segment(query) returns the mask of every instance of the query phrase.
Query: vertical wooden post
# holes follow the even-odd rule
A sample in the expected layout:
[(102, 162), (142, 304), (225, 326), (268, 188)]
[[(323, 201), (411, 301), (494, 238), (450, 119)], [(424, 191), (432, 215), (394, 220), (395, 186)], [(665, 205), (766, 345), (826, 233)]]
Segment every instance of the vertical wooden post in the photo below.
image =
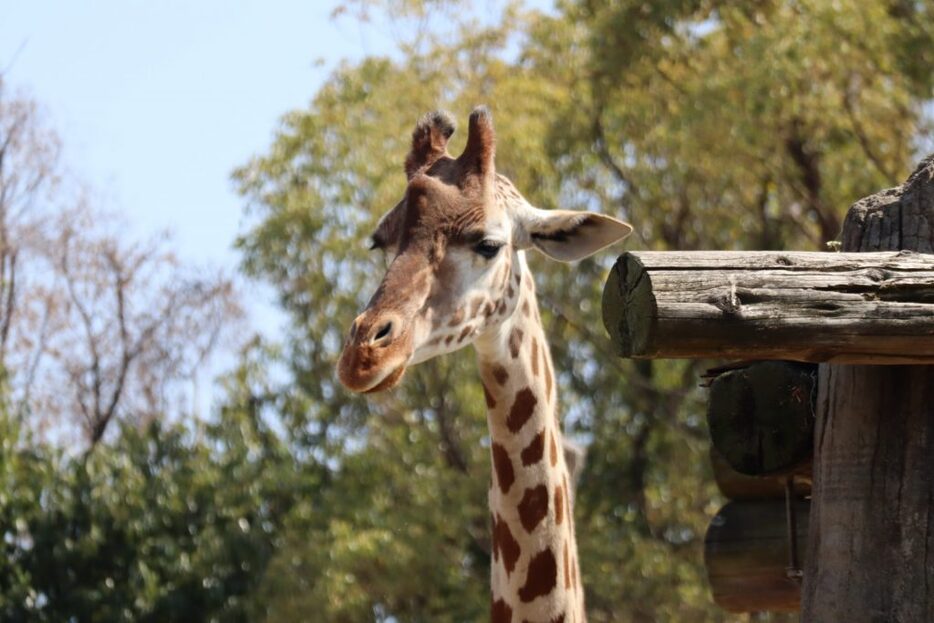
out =
[[(934, 621), (934, 366), (874, 366), (821, 364), (815, 436), (814, 486), (801, 619), (807, 623), (901, 623)], [(851, 207), (843, 229), (843, 251), (885, 251), (906, 249), (927, 253), (934, 253), (934, 154), (925, 159), (904, 185), (863, 199)]]

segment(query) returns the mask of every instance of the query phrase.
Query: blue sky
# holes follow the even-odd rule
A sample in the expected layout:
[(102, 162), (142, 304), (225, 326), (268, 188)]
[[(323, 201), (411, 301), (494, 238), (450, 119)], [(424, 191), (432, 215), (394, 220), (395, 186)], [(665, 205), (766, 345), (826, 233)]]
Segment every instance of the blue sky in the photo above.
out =
[(332, 2), (259, 2), (106, 0), (94, 2), (0, 1), (0, 68), (4, 68), (8, 85), (24, 89), (45, 108), (49, 124), (63, 136), (65, 164), (90, 185), (105, 209), (125, 213), (133, 228), (144, 234), (168, 228), (173, 232), (183, 258), (233, 267), (238, 259), (230, 247), (241, 221), (242, 204), (228, 179), (232, 169), (268, 146), (279, 117), (288, 110), (304, 106), (340, 59), (356, 59), (368, 53), (387, 53), (393, 44), (373, 29), (364, 34), (351, 20), (331, 21)]

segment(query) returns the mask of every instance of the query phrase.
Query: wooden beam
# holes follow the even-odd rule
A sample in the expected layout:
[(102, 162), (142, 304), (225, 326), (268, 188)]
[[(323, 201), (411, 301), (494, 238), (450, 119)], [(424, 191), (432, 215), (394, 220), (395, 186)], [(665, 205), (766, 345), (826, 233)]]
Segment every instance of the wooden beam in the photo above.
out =
[[(730, 612), (795, 611), (800, 607), (801, 592), (799, 583), (788, 574), (790, 555), (789, 533), (785, 500), (764, 500), (760, 501), (732, 502), (723, 507), (711, 521), (705, 537), (704, 560), (713, 599), (719, 606)], [(794, 502), (797, 554), (798, 564), (804, 564), (800, 557), (804, 555), (809, 523), (809, 502), (798, 500)]]
[(757, 476), (802, 473), (806, 466), (810, 477), (817, 389), (817, 365), (783, 361), (765, 361), (752, 363), (742, 367), (733, 367), (715, 376), (710, 384), (707, 415), (712, 444), (734, 470), (742, 474)]
[(906, 252), (853, 253), (753, 252), (629, 252), (620, 257), (610, 274), (603, 295), (603, 320), (620, 355), (637, 358), (696, 358), (775, 359), (816, 362), (887, 364), (934, 363), (934, 255)]

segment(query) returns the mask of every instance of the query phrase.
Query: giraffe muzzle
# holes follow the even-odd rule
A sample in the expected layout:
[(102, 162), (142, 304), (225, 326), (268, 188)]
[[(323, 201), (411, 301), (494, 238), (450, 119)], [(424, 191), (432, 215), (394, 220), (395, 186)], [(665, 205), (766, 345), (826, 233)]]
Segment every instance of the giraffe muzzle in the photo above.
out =
[(352, 326), (337, 366), (339, 379), (346, 388), (358, 393), (371, 393), (385, 390), (395, 386), (401, 379), (412, 353), (411, 335), (401, 317), (393, 313), (380, 313), (369, 310), (357, 317)]

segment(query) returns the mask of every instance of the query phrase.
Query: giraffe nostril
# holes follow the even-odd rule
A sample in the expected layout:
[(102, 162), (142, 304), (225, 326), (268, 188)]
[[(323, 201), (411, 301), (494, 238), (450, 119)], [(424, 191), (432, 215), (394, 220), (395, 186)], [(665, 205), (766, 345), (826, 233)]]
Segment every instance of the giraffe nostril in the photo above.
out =
[(373, 337), (371, 341), (372, 343), (376, 343), (387, 340), (391, 333), (392, 327), (392, 321), (388, 321), (381, 326)]

